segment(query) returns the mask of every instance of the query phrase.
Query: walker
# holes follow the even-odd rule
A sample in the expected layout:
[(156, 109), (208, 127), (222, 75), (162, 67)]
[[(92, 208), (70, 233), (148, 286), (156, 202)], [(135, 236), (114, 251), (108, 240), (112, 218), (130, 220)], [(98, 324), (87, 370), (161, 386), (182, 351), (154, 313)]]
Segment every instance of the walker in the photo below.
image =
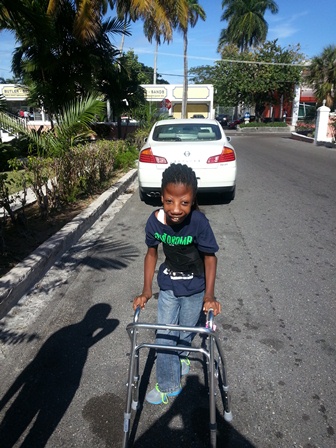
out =
[[(213, 309), (207, 313), (206, 327), (191, 327), (175, 325), (168, 325), (145, 323), (139, 323), (140, 307), (138, 307), (134, 314), (133, 322), (127, 325), (127, 331), (131, 341), (131, 346), (127, 388), (127, 394), (126, 407), (124, 415), (124, 431), (123, 448), (129, 448), (129, 437), (131, 422), (131, 410), (137, 411), (139, 404), (139, 353), (141, 348), (158, 349), (163, 349), (181, 352), (186, 350), (186, 346), (170, 346), (152, 343), (141, 343), (137, 344), (137, 335), (141, 329), (157, 330), (161, 329), (179, 331), (186, 331), (205, 336), (205, 342), (199, 347), (188, 347), (188, 352), (197, 352), (203, 354), (207, 361), (209, 381), (210, 435), (210, 448), (216, 448), (216, 439), (217, 425), (216, 421), (215, 384), (215, 378), (223, 400), (224, 416), (225, 421), (232, 422), (232, 413), (230, 409), (229, 390), (226, 380), (224, 361), (224, 355), (217, 336), (215, 332), (215, 327), (213, 317)], [(215, 347), (217, 350), (217, 358), (215, 358)]]

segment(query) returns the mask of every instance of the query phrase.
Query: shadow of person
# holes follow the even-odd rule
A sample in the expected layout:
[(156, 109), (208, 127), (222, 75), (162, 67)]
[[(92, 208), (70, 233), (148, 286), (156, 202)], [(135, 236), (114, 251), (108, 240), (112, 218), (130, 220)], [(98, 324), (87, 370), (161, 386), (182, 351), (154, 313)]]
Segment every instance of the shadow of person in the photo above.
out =
[(18, 393), (15, 399), (5, 414), (4, 418), (0, 425), (0, 432), (1, 448), (11, 448), (30, 427), (31, 428), (21, 444), (21, 448), (35, 448), (44, 447), (68, 408), (79, 386), (83, 370), (88, 354), (89, 349), (103, 338), (115, 330), (119, 323), (117, 319), (107, 319), (112, 307), (107, 304), (101, 303), (93, 306), (88, 310), (82, 321), (62, 328), (50, 336), (30, 363), (17, 378), (0, 401), (0, 411)]
[[(172, 400), (170, 399), (168, 411), (159, 417), (131, 446), (135, 448), (153, 448), (159, 446), (162, 448), (168, 448), (175, 446), (182, 448), (204, 448), (210, 446), (209, 413), (209, 400), (208, 389), (199, 380), (198, 376), (193, 375), (189, 375), (180, 395)], [(224, 419), (216, 408), (217, 436), (217, 446), (229, 448), (253, 448), (254, 446), (243, 436), (228, 423)], [(142, 412), (145, 419), (147, 414), (155, 412), (152, 405), (145, 402)], [(134, 433), (132, 435), (131, 442), (133, 442)]]

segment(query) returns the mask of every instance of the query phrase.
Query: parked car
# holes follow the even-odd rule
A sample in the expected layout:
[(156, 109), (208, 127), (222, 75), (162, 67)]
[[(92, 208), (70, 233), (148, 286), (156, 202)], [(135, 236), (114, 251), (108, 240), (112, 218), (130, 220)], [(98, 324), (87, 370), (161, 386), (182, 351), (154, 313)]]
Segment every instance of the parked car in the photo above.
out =
[(215, 117), (215, 118), (222, 126), (226, 127), (228, 125), (229, 115), (225, 114), (220, 114)]
[(237, 126), (242, 123), (244, 122), (244, 118), (242, 117), (239, 118), (234, 120), (228, 123), (228, 128), (231, 129), (237, 129)]
[(136, 120), (130, 117), (124, 116), (122, 116), (121, 119), (121, 124), (124, 125), (136, 125), (140, 123)]
[(195, 114), (190, 118), (196, 119), (194, 118), (199, 118), (203, 119), (206, 117), (202, 114)]
[(215, 119), (176, 119), (172, 120), (161, 120), (154, 124), (146, 141), (139, 153), (138, 176), (140, 198), (145, 201), (150, 197), (160, 196), (162, 173), (171, 163), (178, 163), (187, 164), (195, 171), (198, 181), (198, 192), (205, 192), (224, 193), (228, 200), (233, 200), (235, 195), (236, 177), (236, 153), (223, 129)]

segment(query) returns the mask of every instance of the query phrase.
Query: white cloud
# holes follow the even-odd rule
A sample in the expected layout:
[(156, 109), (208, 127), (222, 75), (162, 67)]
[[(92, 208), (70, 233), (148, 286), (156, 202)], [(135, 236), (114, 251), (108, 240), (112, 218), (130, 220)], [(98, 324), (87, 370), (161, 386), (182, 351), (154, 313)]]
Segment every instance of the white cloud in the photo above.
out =
[[(286, 24), (279, 24), (279, 25), (275, 27), (269, 28), (269, 35), (271, 35), (275, 38), (287, 38), (295, 34), (299, 31), (299, 29), (292, 26), (288, 23)], [(272, 40), (272, 38), (269, 39)]]
[(300, 31), (302, 24), (302, 18), (308, 15), (310, 13), (307, 11), (303, 11), (292, 15), (288, 17), (278, 16), (271, 16), (267, 17), (269, 25), (269, 40), (272, 40), (274, 38), (287, 38), (296, 34)]

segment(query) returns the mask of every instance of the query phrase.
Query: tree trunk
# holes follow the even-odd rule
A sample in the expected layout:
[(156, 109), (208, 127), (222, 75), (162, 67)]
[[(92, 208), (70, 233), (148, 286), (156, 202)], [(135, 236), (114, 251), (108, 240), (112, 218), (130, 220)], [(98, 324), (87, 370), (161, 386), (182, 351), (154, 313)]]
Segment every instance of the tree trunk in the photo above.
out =
[(183, 85), (182, 106), (182, 112), (181, 117), (183, 118), (187, 118), (187, 108), (188, 88), (188, 67), (187, 52), (188, 42), (187, 33), (187, 29), (186, 29), (183, 34), (184, 40), (184, 76)]
[(157, 66), (158, 48), (158, 42), (156, 41), (154, 57), (154, 62), (153, 79), (153, 84), (156, 84), (157, 80)]

